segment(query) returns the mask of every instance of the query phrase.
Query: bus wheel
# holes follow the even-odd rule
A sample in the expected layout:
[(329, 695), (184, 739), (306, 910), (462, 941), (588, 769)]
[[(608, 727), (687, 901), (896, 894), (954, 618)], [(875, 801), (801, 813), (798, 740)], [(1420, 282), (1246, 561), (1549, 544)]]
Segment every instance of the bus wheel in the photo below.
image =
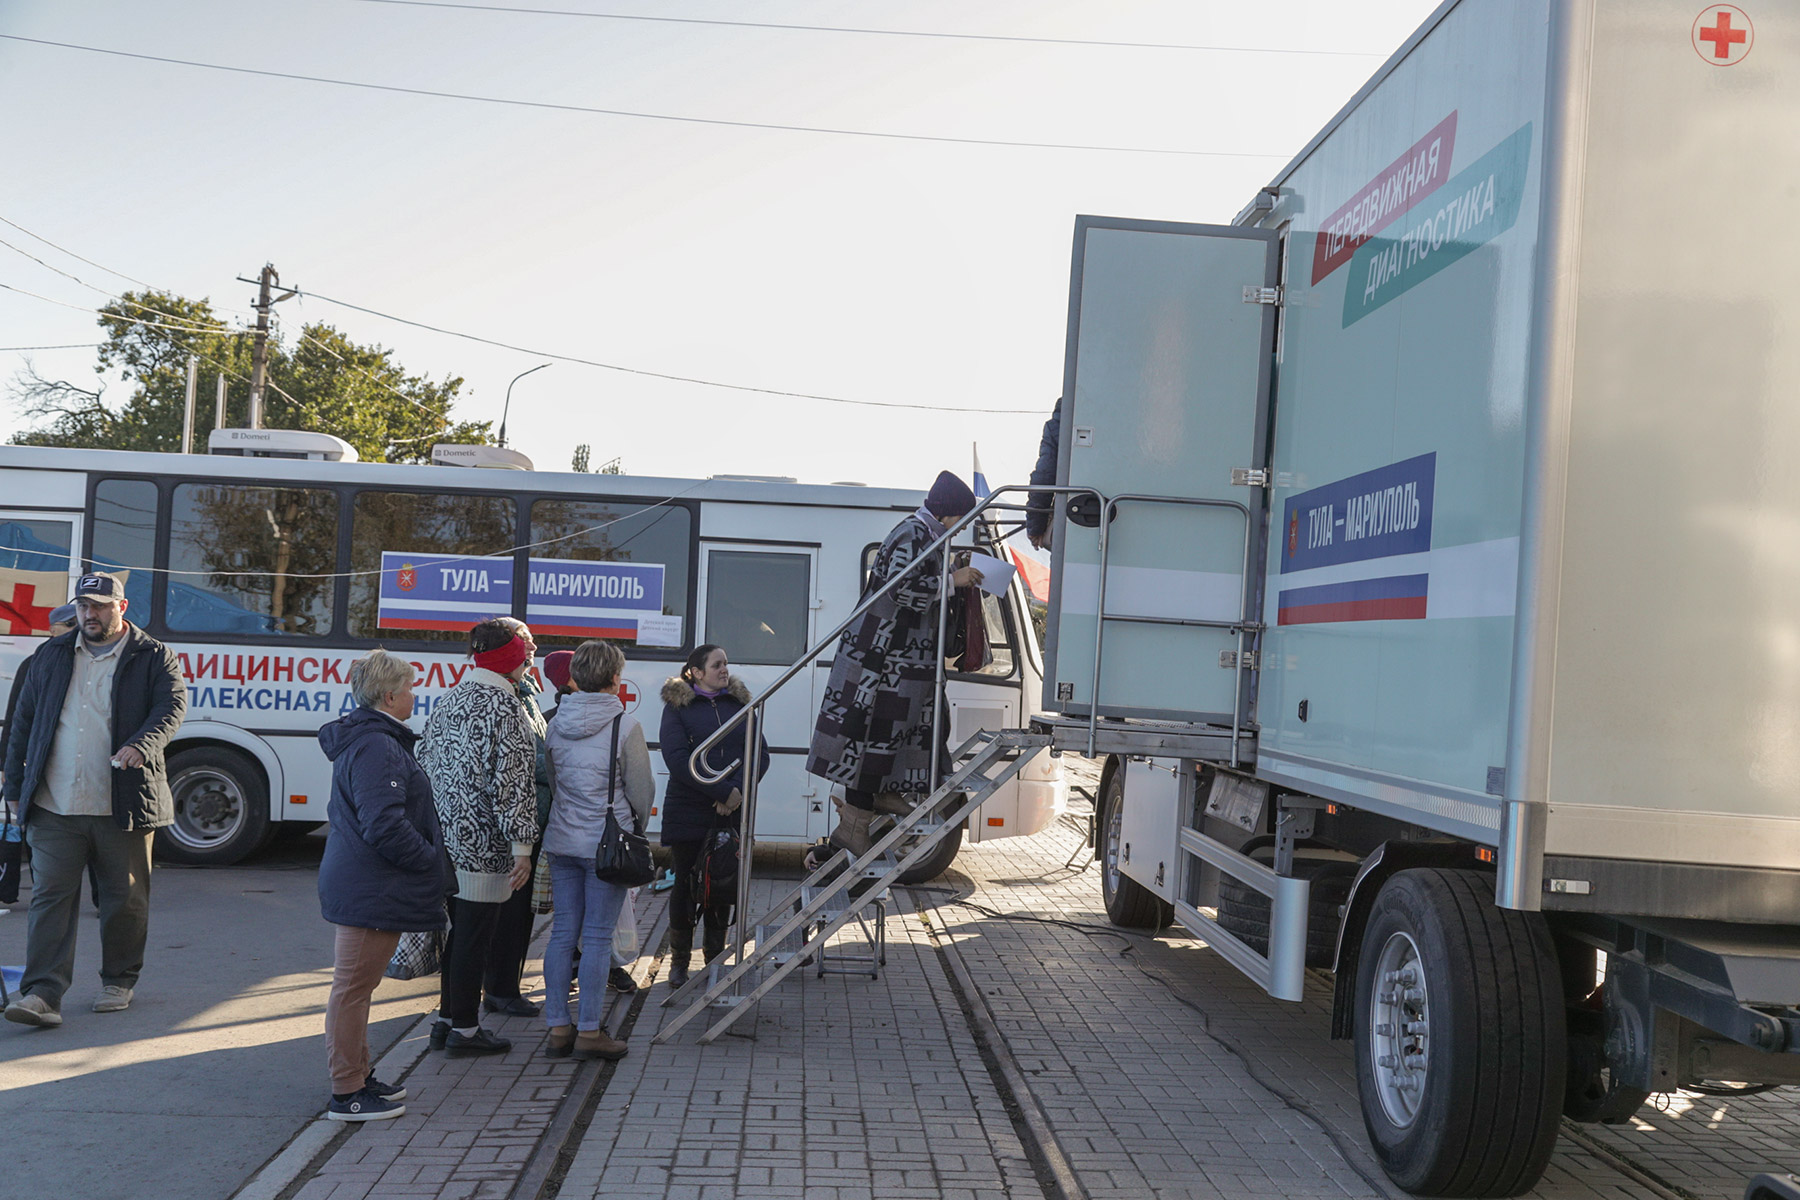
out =
[(1101, 884), (1103, 904), (1111, 922), (1122, 927), (1160, 931), (1173, 923), (1173, 908), (1154, 893), (1123, 874), (1119, 868), (1122, 845), (1122, 818), (1124, 795), (1124, 772), (1122, 768), (1112, 774), (1103, 793), (1098, 823), (1100, 843)]
[(237, 863), (262, 847), (270, 832), (268, 791), (259, 768), (242, 753), (212, 745), (174, 752), (168, 759), (169, 782), (174, 804), (174, 821), (156, 834), (159, 853), (166, 861), (194, 865), (228, 865)]
[(959, 823), (954, 827), (944, 832), (939, 841), (925, 857), (898, 877), (898, 883), (905, 885), (922, 884), (936, 878), (949, 869), (960, 851), (963, 835), (963, 825)]
[(1536, 1184), (1554, 1147), (1565, 1087), (1566, 1045), (1561, 983), (1552, 941), (1540, 915), (1499, 909), (1492, 903), (1493, 877), (1475, 870), (1413, 869), (1396, 873), (1378, 893), (1364, 930), (1356, 990), (1355, 1053), (1361, 1106), (1373, 1149), (1389, 1176), (1408, 1192), (1437, 1196), (1498, 1197), (1519, 1195)]

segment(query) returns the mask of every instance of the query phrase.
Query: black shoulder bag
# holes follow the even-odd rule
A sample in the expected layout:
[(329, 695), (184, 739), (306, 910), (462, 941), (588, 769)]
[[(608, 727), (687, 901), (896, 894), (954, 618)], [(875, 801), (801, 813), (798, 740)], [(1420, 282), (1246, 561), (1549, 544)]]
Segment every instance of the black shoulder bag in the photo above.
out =
[[(614, 800), (621, 768), (619, 760), (619, 726), (622, 716), (615, 718), (612, 730), (608, 796), (606, 819), (595, 856), (594, 869), (597, 879), (625, 888), (638, 887), (648, 883), (656, 876), (648, 842), (639, 829), (627, 830), (616, 817)], [(633, 826), (639, 825), (633, 811)]]

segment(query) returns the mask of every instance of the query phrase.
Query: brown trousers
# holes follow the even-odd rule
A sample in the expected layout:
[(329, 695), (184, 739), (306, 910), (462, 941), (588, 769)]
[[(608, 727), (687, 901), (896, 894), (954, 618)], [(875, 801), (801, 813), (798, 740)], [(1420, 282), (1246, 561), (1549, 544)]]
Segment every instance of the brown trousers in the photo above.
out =
[(371, 1068), (367, 1029), (371, 998), (398, 944), (400, 933), (338, 925), (335, 929), (333, 981), (326, 1008), (325, 1034), (328, 1067), (335, 1096), (361, 1091)]

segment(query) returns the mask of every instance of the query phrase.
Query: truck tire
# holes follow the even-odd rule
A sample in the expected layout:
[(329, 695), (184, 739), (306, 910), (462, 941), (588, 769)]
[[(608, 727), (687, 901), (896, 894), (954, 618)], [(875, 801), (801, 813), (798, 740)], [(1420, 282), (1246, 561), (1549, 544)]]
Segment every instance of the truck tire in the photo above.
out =
[(1098, 822), (1102, 896), (1104, 906), (1111, 923), (1123, 927), (1159, 931), (1168, 927), (1174, 920), (1173, 907), (1154, 893), (1123, 874), (1119, 868), (1122, 838), (1122, 814), (1124, 795), (1124, 773), (1121, 768), (1111, 775), (1103, 791)]
[(1373, 1150), (1389, 1176), (1408, 1192), (1445, 1197), (1510, 1197), (1537, 1183), (1554, 1147), (1565, 1091), (1566, 1039), (1561, 982), (1551, 937), (1540, 914), (1498, 909), (1492, 902), (1493, 877), (1480, 871), (1435, 869), (1400, 870), (1378, 892), (1364, 929), (1356, 988), (1355, 1055), (1361, 1106)]
[[(1340, 908), (1347, 900), (1359, 866), (1341, 859), (1295, 858), (1294, 876), (1310, 880), (1306, 966), (1327, 969), (1334, 963), (1341, 915)], [(1269, 897), (1230, 876), (1221, 876), (1217, 919), (1221, 927), (1260, 954), (1267, 954), (1272, 905)], [(1255, 858), (1273, 858), (1268, 854), (1251, 854)]]
[(244, 754), (224, 747), (203, 746), (177, 751), (168, 758), (168, 779), (175, 806), (173, 823), (156, 833), (158, 855), (166, 861), (191, 865), (232, 865), (261, 849), (271, 835), (268, 790), (260, 768)]

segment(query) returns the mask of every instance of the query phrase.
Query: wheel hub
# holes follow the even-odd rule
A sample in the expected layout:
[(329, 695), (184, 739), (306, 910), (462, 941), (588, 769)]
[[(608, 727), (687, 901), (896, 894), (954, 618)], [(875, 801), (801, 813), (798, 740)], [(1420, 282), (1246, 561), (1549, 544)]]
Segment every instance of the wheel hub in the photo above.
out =
[(244, 798), (236, 782), (220, 772), (201, 770), (187, 773), (175, 785), (175, 821), (171, 831), (179, 840), (193, 846), (203, 846), (218, 842), (234, 833), (244, 816)]
[(1369, 1006), (1370, 1034), (1368, 1041), (1377, 1092), (1386, 1115), (1397, 1127), (1408, 1127), (1415, 1120), (1423, 1100), (1430, 1059), (1430, 996), (1418, 948), (1408, 934), (1396, 931), (1382, 947), (1376, 966), (1373, 1002)]

